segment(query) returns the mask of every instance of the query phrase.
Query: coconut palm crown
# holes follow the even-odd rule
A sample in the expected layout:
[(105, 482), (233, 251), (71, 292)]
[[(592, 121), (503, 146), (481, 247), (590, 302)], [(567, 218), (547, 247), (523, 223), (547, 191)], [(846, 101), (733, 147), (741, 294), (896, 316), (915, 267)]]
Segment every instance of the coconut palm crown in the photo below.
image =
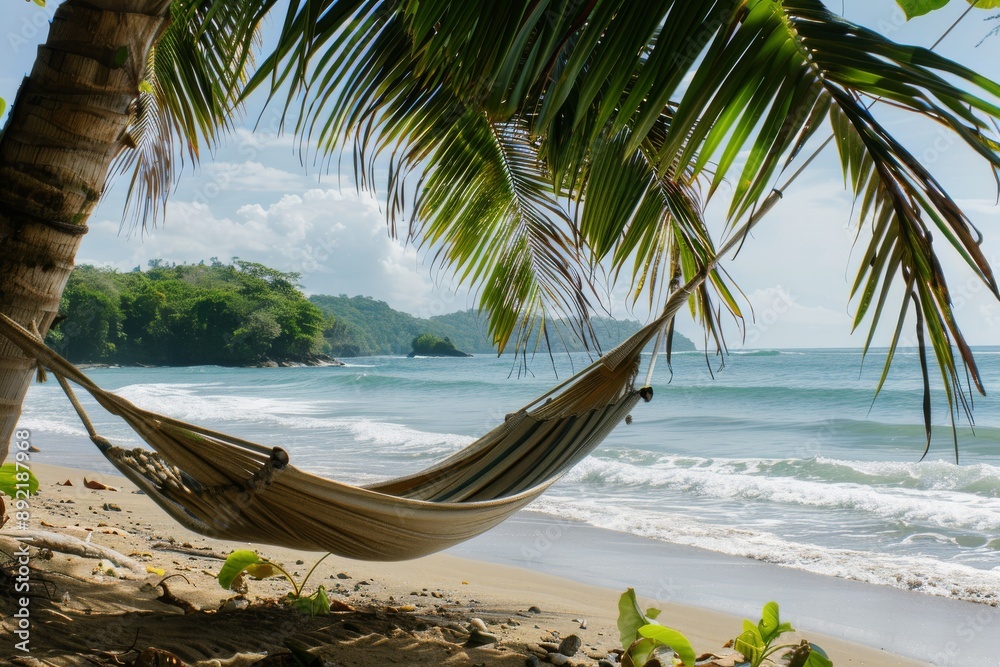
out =
[[(741, 318), (737, 292), (717, 267), (716, 247), (703, 211), (726, 179), (733, 187), (723, 232), (743, 234), (782, 193), (770, 187), (777, 174), (802, 162), (802, 149), (818, 132), (831, 133), (858, 210), (858, 233), (867, 238), (850, 294), (856, 303), (855, 328), (868, 321), (867, 352), (886, 309), (897, 314), (880, 389), (908, 321), (913, 321), (928, 393), (927, 341), (936, 356), (949, 406), (966, 405), (959, 366), (964, 364), (971, 387), (985, 391), (973, 355), (958, 325), (938, 252), (956, 252), (995, 296), (1000, 296), (993, 271), (980, 249), (981, 235), (927, 168), (879, 122), (874, 103), (933, 120), (980, 155), (983, 169), (998, 170), (1000, 158), (995, 134), (1000, 84), (924, 48), (900, 45), (834, 14), (819, 0), (682, 1), (554, 0), (458, 3), (441, 0), (292, 0), (276, 51), (263, 61), (250, 85), (290, 91), (284, 103), (296, 116), (295, 130), (328, 155), (340, 151), (346, 138), (360, 184), (384, 189), (390, 226), (407, 220), (406, 233), (422, 242), (439, 264), (476, 285), (497, 349), (522, 348), (551, 313), (576, 317), (584, 336), (596, 278), (631, 280), (633, 298), (662, 304), (663, 295), (700, 275), (708, 276), (691, 299), (692, 310), (719, 347), (721, 307)], [(378, 168), (386, 162), (389, 176), (379, 183)], [(924, 399), (929, 444), (930, 403)]]

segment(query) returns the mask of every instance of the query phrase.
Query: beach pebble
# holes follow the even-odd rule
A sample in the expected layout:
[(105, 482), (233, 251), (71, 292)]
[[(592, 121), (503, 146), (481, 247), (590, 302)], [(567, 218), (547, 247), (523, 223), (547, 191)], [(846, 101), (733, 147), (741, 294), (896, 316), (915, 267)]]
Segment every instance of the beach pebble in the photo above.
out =
[(467, 647), (475, 647), (484, 646), (489, 644), (493, 644), (497, 642), (497, 637), (490, 633), (474, 628), (470, 633), (465, 645)]
[(543, 612), (541, 610), (539, 607), (535, 606), (531, 606), (530, 608), (529, 606), (528, 612), (535, 614), (539, 614)]
[(351, 578), (345, 573), (341, 572), (336, 575), (337, 578), (343, 580)]
[(587, 620), (585, 619), (581, 619), (579, 627), (581, 629), (587, 629)]
[(432, 591), (430, 595), (434, 598), (441, 599), (444, 597), (443, 594), (437, 591)]
[(525, 658), (525, 667), (540, 667), (542, 663), (538, 657), (534, 655), (530, 655)]
[(617, 663), (611, 661), (607, 659), (600, 659), (598, 662), (598, 667), (617, 667)]
[(548, 662), (559, 667), (569, 665), (572, 663), (570, 657), (560, 653), (550, 653), (548, 656)]
[(469, 623), (472, 629), (477, 630), (484, 632), (488, 632), (488, 628), (483, 620), (474, 617), (470, 619)]
[(117, 504), (111, 503), (104, 503), (103, 509), (107, 511), (113, 511), (120, 512), (121, 508)]
[(582, 646), (582, 642), (581, 638), (574, 634), (563, 639), (558, 646), (558, 653), (568, 656), (573, 656), (579, 651)]

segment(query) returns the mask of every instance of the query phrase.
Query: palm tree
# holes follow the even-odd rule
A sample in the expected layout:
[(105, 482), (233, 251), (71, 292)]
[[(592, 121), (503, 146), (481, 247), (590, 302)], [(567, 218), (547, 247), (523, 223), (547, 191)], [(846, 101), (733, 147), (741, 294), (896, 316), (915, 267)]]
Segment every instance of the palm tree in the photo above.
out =
[[(182, 141), (192, 159), (197, 158), (199, 143), (213, 143), (236, 109), (236, 93), (249, 66), (259, 4), (255, 2), (172, 2), (168, 0), (86, 0), (65, 0), (55, 12), (46, 44), (41, 46), (31, 74), (23, 81), (0, 139), (0, 312), (45, 334), (54, 318), (88, 220), (110, 176), (132, 170), (131, 190), (137, 216), (154, 217), (173, 180), (174, 141)], [(33, 369), (33, 364), (5, 339), (0, 340), (0, 462), (7, 456), (8, 446)]]
[[(247, 90), (269, 87), (296, 116), (295, 130), (326, 155), (334, 155), (348, 137), (360, 185), (384, 190), (390, 227), (417, 239), (440, 266), (477, 286), (497, 347), (521, 349), (552, 314), (575, 317), (583, 337), (599, 280), (630, 279), (634, 296), (656, 304), (683, 285), (693, 290), (692, 310), (721, 347), (721, 307), (741, 317), (736, 293), (717, 266), (717, 245), (703, 211), (726, 178), (735, 184), (728, 216), (718, 228), (737, 240), (781, 195), (768, 184), (793, 161), (822, 127), (830, 128), (847, 178), (872, 233), (852, 291), (858, 303), (856, 322), (871, 321), (866, 348), (898, 282), (902, 297), (887, 369), (909, 312), (914, 312), (921, 351), (928, 336), (950, 401), (964, 401), (958, 365), (964, 363), (974, 386), (983, 390), (975, 362), (956, 323), (931, 234), (939, 234), (996, 295), (997, 283), (979, 248), (979, 232), (928, 171), (880, 122), (870, 106), (876, 100), (938, 123), (979, 153), (987, 167), (1000, 167), (1000, 150), (988, 131), (999, 116), (1000, 85), (925, 49), (901, 46), (832, 14), (817, 0), (532, 0), (477, 3), (432, 0), (290, 0), (276, 50), (259, 65)], [(121, 25), (113, 4), (66, 1), (36, 67), (17, 100), (0, 147), (0, 310), (45, 331), (55, 312), (80, 233), (116, 158), (136, 168), (132, 182), (139, 218), (156, 216), (170, 183), (171, 142), (155, 141), (157, 135), (212, 143), (236, 107), (233, 94), (246, 70), (255, 27), (275, 3), (141, 2), (158, 22), (119, 48), (122, 32), (97, 33), (88, 21)], [(6, 346), (0, 348), (0, 393), (5, 443), (16, 419), (31, 365)], [(82, 132), (82, 117), (102, 104), (100, 137)], [(77, 36), (86, 24), (89, 41), (71, 40), (78, 53), (68, 56), (63, 26)], [(36, 108), (48, 111), (44, 121), (23, 127)], [(21, 172), (46, 176), (28, 184), (12, 177)], [(376, 180), (383, 158), (389, 165), (387, 182)], [(75, 169), (79, 152), (92, 161)]]

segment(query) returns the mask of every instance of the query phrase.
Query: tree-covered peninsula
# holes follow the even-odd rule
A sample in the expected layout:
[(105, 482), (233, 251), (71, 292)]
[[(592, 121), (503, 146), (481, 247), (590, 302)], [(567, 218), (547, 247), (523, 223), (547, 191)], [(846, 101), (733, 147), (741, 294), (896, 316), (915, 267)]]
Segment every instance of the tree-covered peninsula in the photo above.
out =
[(298, 287), (299, 274), (284, 273), (256, 263), (235, 259), (231, 265), (212, 260), (210, 264), (175, 265), (153, 260), (146, 271), (119, 272), (115, 270), (84, 265), (73, 270), (61, 302), (60, 319), (47, 336), (47, 343), (72, 362), (166, 365), (252, 365), (289, 362), (316, 363), (326, 348), (323, 333), (327, 323), (320, 309), (308, 301)]

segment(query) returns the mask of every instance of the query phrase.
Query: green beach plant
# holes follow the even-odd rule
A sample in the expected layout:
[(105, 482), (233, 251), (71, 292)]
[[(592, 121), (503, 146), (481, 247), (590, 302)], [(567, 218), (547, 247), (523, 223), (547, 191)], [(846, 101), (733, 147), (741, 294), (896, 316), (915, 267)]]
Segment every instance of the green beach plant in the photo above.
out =
[(305, 586), (318, 565), (331, 554), (325, 554), (312, 566), (300, 583), (281, 565), (249, 550), (235, 550), (229, 555), (216, 577), (224, 589), (233, 590), (239, 586), (244, 573), (257, 580), (265, 579), (276, 576), (283, 576), (291, 585), (293, 590), (288, 593), (285, 598), (286, 603), (312, 616), (329, 613), (331, 608), (325, 587), (321, 584), (311, 595), (304, 595)]
[[(639, 604), (633, 588), (629, 588), (620, 596), (618, 626), (623, 652), (621, 663), (624, 667), (645, 667), (649, 665), (660, 665), (665, 654), (671, 654), (671, 664), (694, 667), (697, 656), (690, 642), (680, 631), (662, 625), (657, 620), (662, 611), (654, 608), (643, 610)], [(738, 667), (761, 667), (776, 654), (784, 650), (783, 658), (788, 667), (832, 667), (833, 663), (820, 647), (804, 639), (798, 644), (775, 644), (779, 637), (793, 630), (791, 624), (780, 620), (778, 603), (771, 601), (764, 605), (761, 618), (757, 623), (744, 619), (743, 632), (732, 642), (733, 648), (743, 656), (743, 662), (738, 663)]]
[(0, 492), (11, 498), (17, 498), (26, 494), (30, 496), (37, 493), (39, 486), (39, 482), (32, 472), (24, 466), (17, 463), (7, 463), (0, 466)]
[(744, 630), (734, 641), (734, 648), (748, 660), (749, 667), (759, 667), (771, 656), (784, 649), (789, 649), (792, 658), (789, 663), (795, 667), (832, 667), (832, 662), (821, 648), (805, 640), (798, 644), (789, 644), (775, 645), (776, 640), (785, 633), (795, 631), (789, 622), (781, 622), (777, 602), (771, 601), (764, 605), (760, 620), (755, 624), (747, 618), (743, 623)]
[(662, 610), (651, 608), (644, 611), (639, 605), (633, 588), (629, 588), (619, 599), (619, 615), (617, 624), (624, 653), (622, 657), (622, 667), (643, 667), (655, 659), (656, 654), (662, 654), (664, 649), (672, 651), (676, 659), (687, 667), (694, 667), (696, 654), (688, 639), (678, 631), (659, 624), (656, 620)]
[(20, 520), (24, 517), (20, 516), (26, 509), (27, 497), (38, 493), (39, 481), (30, 470), (20, 464), (22, 454), (26, 456), (26, 452), (19, 451), (16, 463), (7, 463), (0, 466), (0, 529), (10, 520), (6, 513), (7, 503), (2, 499), (6, 497), (13, 500), (12, 505), (17, 512), (14, 516)]

